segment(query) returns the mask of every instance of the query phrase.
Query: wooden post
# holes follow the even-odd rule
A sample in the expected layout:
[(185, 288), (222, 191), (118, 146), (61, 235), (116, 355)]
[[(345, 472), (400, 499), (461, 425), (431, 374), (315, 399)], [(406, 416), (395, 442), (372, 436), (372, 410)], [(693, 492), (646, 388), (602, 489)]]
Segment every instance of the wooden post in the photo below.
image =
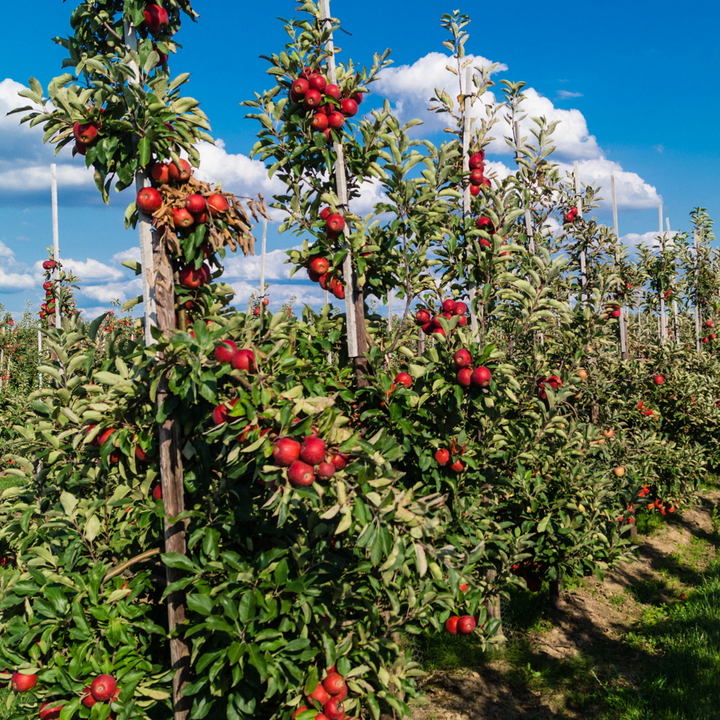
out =
[[(580, 185), (578, 161), (574, 161), (574, 169), (573, 173), (574, 177), (575, 194), (576, 200), (576, 206), (578, 210), (577, 217), (582, 219), (583, 215), (583, 207), (582, 198), (580, 192)], [(587, 281), (587, 255), (584, 246), (580, 253), (580, 277), (581, 287), (585, 288)], [(586, 296), (584, 294), (580, 297), (584, 300)]]
[(263, 227), (261, 251), (260, 285), (260, 297), (261, 305), (266, 293), (265, 278), (266, 252), (267, 230), (267, 219), (263, 218)]
[[(358, 386), (367, 386), (367, 361), (364, 355), (367, 351), (367, 337), (364, 313), (364, 292), (357, 287), (352, 261), (352, 252), (347, 243), (348, 252), (343, 265), (343, 275), (344, 273), (348, 355), (354, 359)], [(336, 155), (335, 172), (336, 188), (340, 209), (344, 213), (349, 213), (349, 206), (344, 154), (344, 148), (341, 142), (336, 141), (333, 146)], [(329, 83), (336, 84), (335, 48), (331, 32), (325, 44), (325, 49), (328, 54), (327, 61), (327, 75)], [(331, 19), (329, 5), (331, 0), (320, 0), (321, 21), (325, 27), (331, 25)], [(350, 231), (346, 223), (344, 231), (346, 242)]]
[[(472, 119), (470, 114), (472, 102), (472, 93), (471, 88), (473, 71), (471, 66), (466, 68), (463, 98), (463, 123), (462, 146), (462, 166), (464, 178), (463, 183), (463, 224), (471, 215), (471, 198), (469, 182), (469, 150), (472, 125)], [(477, 293), (476, 282), (469, 282), (468, 293), (470, 301), (470, 317), (472, 338), (476, 340), (479, 330), (477, 316), (474, 306)]]
[[(660, 341), (664, 344), (667, 338), (667, 322), (664, 290), (661, 290), (660, 295), (660, 308), (659, 329)], [(661, 244), (661, 256), (663, 259), (663, 270), (664, 268), (665, 236), (663, 226), (662, 204), (659, 207), (659, 228)]]
[(694, 308), (695, 322), (696, 349), (699, 354), (701, 351), (701, 338), (700, 336), (702, 331), (701, 322), (701, 315), (698, 300), (699, 263), (699, 243), (697, 229), (693, 231), (694, 254), (695, 276), (695, 310)]
[[(139, 230), (145, 322), (145, 345), (154, 344), (150, 328), (156, 327), (165, 332), (172, 332), (175, 328), (174, 273), (160, 233), (153, 233), (151, 217), (140, 213)], [(165, 551), (186, 554), (185, 522), (168, 522), (184, 512), (184, 485), (181, 449), (180, 426), (174, 416), (169, 416), (159, 428), (159, 458), (164, 510), (166, 515), (164, 533)], [(175, 672), (173, 680), (173, 720), (187, 720), (192, 706), (192, 697), (183, 697), (183, 689), (191, 679), (190, 648), (183, 635), (170, 639), (171, 666)], [(168, 596), (168, 625), (170, 633), (185, 622), (186, 616), (186, 603), (184, 590), (179, 590)], [(125, 43), (132, 51), (137, 51), (137, 39), (135, 28), (126, 20), (124, 24)], [(158, 386), (157, 403), (160, 409), (171, 395), (167, 378), (163, 376)], [(167, 583), (171, 584), (181, 579), (181, 573), (176, 569), (165, 566)], [(150, 184), (147, 174), (141, 171), (136, 174), (136, 187), (138, 191)], [(132, 61), (129, 65), (134, 71), (137, 81), (141, 81), (139, 67)]]
[[(627, 307), (621, 307), (620, 324), (620, 335), (621, 357), (624, 362), (629, 359), (628, 336), (628, 328)], [(615, 180), (614, 175), (611, 175), (612, 201), (613, 209), (614, 231), (617, 245), (616, 254), (616, 263), (619, 263), (620, 257), (620, 244), (619, 227), (616, 194)]]
[(55, 327), (60, 329), (61, 325), (60, 292), (59, 291), (59, 231), (58, 208), (56, 163), (51, 164), (51, 190), (52, 212), (53, 240), (53, 258), (56, 265), (53, 272), (54, 277), (55, 313)]

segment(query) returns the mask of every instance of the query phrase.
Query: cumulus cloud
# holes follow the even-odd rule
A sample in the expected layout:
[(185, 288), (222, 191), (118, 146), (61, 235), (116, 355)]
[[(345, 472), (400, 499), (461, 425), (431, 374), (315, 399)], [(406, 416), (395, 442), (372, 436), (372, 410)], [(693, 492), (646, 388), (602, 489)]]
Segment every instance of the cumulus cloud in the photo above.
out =
[(130, 298), (142, 294), (142, 284), (140, 278), (134, 280), (123, 282), (115, 282), (102, 285), (89, 285), (81, 284), (80, 291), (82, 295), (92, 300), (103, 303), (109, 303), (113, 300), (118, 300), (123, 303)]
[(583, 93), (561, 90), (557, 93), (559, 98), (564, 99), (576, 98), (583, 97)]
[(72, 158), (70, 150), (65, 148), (56, 158), (53, 146), (42, 144), (43, 135), (41, 125), (31, 129), (28, 124), (20, 125), (21, 114), (7, 115), (10, 110), (29, 104), (28, 100), (19, 96), (18, 92), (25, 88), (22, 84), (8, 78), (0, 82), (0, 205), (15, 203), (20, 196), (28, 205), (46, 201), (50, 188), (50, 163), (57, 163), (58, 188), (65, 205), (81, 205), (98, 199), (94, 184), (92, 171), (86, 168), (81, 157)]
[[(65, 269), (72, 272), (84, 281), (106, 282), (120, 280), (124, 275), (124, 271), (117, 267), (113, 267), (92, 258), (88, 258), (84, 261), (80, 261), (67, 258), (62, 258), (62, 264)], [(41, 271), (42, 265), (42, 261), (37, 261), (34, 266), (37, 271)]]
[[(655, 249), (659, 248), (661, 244), (660, 236), (658, 231), (651, 231), (640, 234), (636, 233), (631, 233), (621, 236), (621, 243), (634, 252), (641, 244), (648, 248)], [(669, 248), (673, 246), (673, 239), (678, 232), (672, 231), (666, 235), (666, 247)]]

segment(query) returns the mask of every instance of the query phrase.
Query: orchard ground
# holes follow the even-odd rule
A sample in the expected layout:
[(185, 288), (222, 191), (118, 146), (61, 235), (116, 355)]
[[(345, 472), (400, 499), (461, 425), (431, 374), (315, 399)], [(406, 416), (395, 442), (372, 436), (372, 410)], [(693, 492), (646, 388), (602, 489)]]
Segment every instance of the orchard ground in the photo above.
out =
[(550, 720), (707, 720), (717, 716), (720, 705), (720, 593), (720, 482), (717, 478), (699, 492), (696, 501), (676, 516), (639, 514), (638, 561), (620, 565), (603, 579), (587, 578), (566, 588), (558, 609), (549, 608), (546, 585), (540, 593), (517, 591), (503, 607), (504, 630), (508, 640), (505, 651), (484, 654), (471, 639), (440, 634), (425, 637), (416, 643), (416, 658), (421, 660), (428, 675), (423, 681), (424, 699), (413, 707), (413, 720)]

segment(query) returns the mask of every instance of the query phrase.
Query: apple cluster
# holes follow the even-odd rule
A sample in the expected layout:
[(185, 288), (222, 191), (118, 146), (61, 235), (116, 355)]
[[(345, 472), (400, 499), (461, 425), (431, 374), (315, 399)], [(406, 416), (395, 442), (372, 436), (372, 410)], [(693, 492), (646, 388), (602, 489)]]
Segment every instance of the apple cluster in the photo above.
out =
[(460, 473), (465, 469), (465, 465), (460, 458), (464, 452), (465, 448), (465, 443), (459, 450), (455, 447), (455, 443), (453, 440), (452, 449), (453, 452), (445, 448), (439, 448), (433, 456), (440, 467), (444, 467), (450, 464), (450, 468), (453, 472)]
[(470, 172), (469, 176), (470, 192), (473, 197), (478, 196), (482, 186), (490, 187), (490, 180), (484, 176), (484, 168), (485, 152), (482, 150), (471, 154), (469, 160), (469, 168)]
[(456, 377), (459, 385), (464, 388), (468, 388), (472, 386), (482, 388), (487, 388), (492, 378), (492, 373), (486, 366), (480, 366), (474, 369), (471, 367), (472, 363), (472, 357), (468, 349), (462, 348), (455, 353), (454, 358), (455, 369), (458, 371)]
[[(326, 676), (307, 697), (317, 711), (321, 705), (322, 710), (315, 715), (315, 720), (345, 720), (346, 716), (343, 701), (347, 698), (348, 690), (345, 680), (336, 670), (334, 665), (330, 670), (326, 672)], [(309, 710), (308, 706), (303, 705), (294, 712), (292, 717), (294, 718), (301, 713)]]
[(446, 621), (445, 626), (447, 632), (453, 635), (468, 635), (472, 634), (477, 626), (478, 621), (478, 617), (467, 615), (461, 616), (453, 615)]
[[(89, 443), (91, 446), (100, 448), (107, 443), (117, 430), (113, 427), (101, 428), (94, 433), (94, 437)], [(112, 465), (117, 464), (121, 461), (122, 454), (117, 445), (117, 439), (114, 444), (115, 449), (110, 452), (107, 457), (108, 463)], [(151, 453), (145, 451), (138, 445), (135, 446), (135, 456), (138, 461), (143, 462), (150, 462), (153, 457)], [(89, 437), (98, 426), (95, 424), (90, 424), (85, 431), (85, 436)]]
[[(82, 703), (86, 708), (91, 708), (98, 703), (110, 703), (118, 698), (120, 691), (113, 676), (104, 674), (95, 678), (89, 686), (83, 691)], [(25, 693), (35, 688), (38, 682), (37, 674), (31, 673), (22, 673), (16, 670), (11, 677), (11, 689), (17, 693)], [(39, 716), (41, 720), (58, 720), (65, 703), (61, 701), (49, 701), (40, 705)], [(117, 718), (117, 713), (112, 710), (108, 716), (112, 719)]]
[(561, 379), (556, 375), (551, 375), (553, 376), (539, 378), (536, 383), (539, 391), (539, 397), (543, 400), (547, 399), (546, 389), (549, 387), (556, 392), (562, 385)]
[[(317, 255), (310, 260), (307, 269), (310, 280), (319, 283), (322, 289), (333, 293), (336, 298), (345, 299), (345, 288), (341, 278), (338, 274), (329, 272), (330, 268), (329, 260), (322, 255)], [(327, 239), (331, 241), (338, 239), (343, 232), (346, 224), (343, 216), (326, 206), (320, 213), (320, 218), (324, 221)]]
[[(427, 335), (437, 334), (445, 337), (446, 334), (441, 325), (439, 319), (440, 315), (433, 317), (430, 309), (421, 308), (416, 313), (415, 319), (417, 324), (422, 327), (423, 332)], [(458, 325), (462, 327), (468, 324), (466, 314), (468, 308), (465, 302), (458, 302), (453, 299), (449, 298), (442, 301), (442, 316), (449, 320), (455, 316), (459, 317)]]
[(609, 304), (606, 310), (605, 319), (607, 320), (620, 318), (621, 313), (621, 309), (619, 305), (615, 304)]
[(345, 123), (345, 119), (355, 116), (363, 99), (362, 92), (344, 92), (337, 84), (329, 83), (320, 70), (305, 68), (299, 77), (294, 80), (290, 89), (289, 98), (292, 103), (299, 105), (307, 112), (312, 130), (325, 135), (327, 142), (331, 139), (332, 130), (341, 130)]
[(272, 454), (276, 466), (287, 468), (287, 475), (290, 485), (295, 488), (307, 487), (313, 484), (316, 479), (326, 481), (332, 478), (336, 471), (345, 468), (348, 457), (335, 452), (328, 462), (326, 443), (315, 434), (304, 438), (302, 443), (292, 438), (285, 437), (277, 439), (274, 444)]
[(564, 215), (564, 224), (573, 224), (578, 214), (578, 208), (574, 206)]

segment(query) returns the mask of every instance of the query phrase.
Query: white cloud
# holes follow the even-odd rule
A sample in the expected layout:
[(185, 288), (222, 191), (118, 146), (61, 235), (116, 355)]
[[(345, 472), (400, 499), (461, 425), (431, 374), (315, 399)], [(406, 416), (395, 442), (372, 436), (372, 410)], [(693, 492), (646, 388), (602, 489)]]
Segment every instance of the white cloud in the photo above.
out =
[[(253, 256), (232, 256), (226, 259), (224, 277), (230, 279), (257, 280), (259, 284), (261, 264), (261, 255)], [(286, 250), (275, 250), (266, 253), (265, 272), (266, 281), (289, 279), (292, 266), (286, 263), (287, 257)], [(303, 271), (294, 274), (293, 279), (307, 279), (307, 274)]]
[(583, 97), (583, 93), (563, 90), (559, 90), (557, 94), (562, 99), (576, 98)]
[(108, 303), (112, 300), (117, 300), (124, 302), (131, 297), (134, 297), (142, 293), (142, 285), (139, 277), (137, 279), (125, 282), (115, 283), (110, 283), (102, 285), (88, 285), (80, 284), (80, 290), (81, 294), (93, 300), (100, 302)]
[(16, 293), (33, 289), (37, 284), (37, 278), (31, 274), (27, 273), (6, 272), (5, 268), (0, 267), (0, 292), (5, 293)]
[(139, 246), (134, 246), (126, 250), (116, 253), (112, 257), (113, 261), (120, 264), (124, 261), (129, 260), (133, 260), (141, 263), (141, 257), (140, 250)]
[[(650, 231), (642, 234), (634, 233), (629, 233), (621, 237), (621, 243), (626, 246), (632, 251), (635, 251), (641, 244), (648, 248), (655, 249), (660, 247), (660, 242), (659, 231)], [(677, 232), (672, 230), (666, 238), (666, 247), (669, 248), (673, 246), (673, 239)]]
[[(84, 261), (79, 261), (63, 257), (62, 262), (63, 268), (72, 272), (78, 276), (83, 281), (107, 281), (105, 282), (120, 280), (124, 275), (123, 270), (102, 263), (92, 258), (88, 258)], [(37, 261), (34, 266), (37, 271), (41, 271), (42, 261)]]

